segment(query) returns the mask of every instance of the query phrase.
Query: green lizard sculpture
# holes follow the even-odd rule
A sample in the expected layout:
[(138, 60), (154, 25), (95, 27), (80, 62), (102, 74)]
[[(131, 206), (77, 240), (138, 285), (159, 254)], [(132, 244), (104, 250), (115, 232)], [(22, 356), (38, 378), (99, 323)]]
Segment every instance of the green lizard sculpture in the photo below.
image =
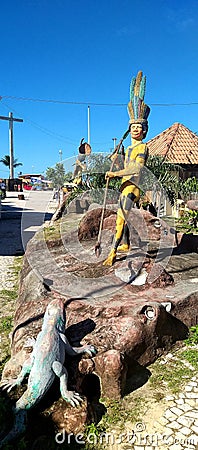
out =
[(41, 400), (52, 384), (55, 378), (55, 374), (60, 380), (60, 389), (61, 395), (65, 401), (70, 403), (74, 407), (79, 405), (82, 400), (79, 394), (73, 391), (69, 391), (67, 387), (68, 374), (66, 369), (63, 365), (65, 360), (65, 353), (73, 356), (81, 354), (85, 352), (92, 356), (97, 352), (93, 345), (87, 345), (80, 347), (71, 347), (65, 335), (65, 329), (66, 317), (63, 303), (59, 298), (51, 301), (48, 305), (45, 313), (41, 332), (38, 335), (36, 340), (30, 339), (27, 346), (33, 346), (33, 350), (29, 359), (25, 361), (18, 378), (2, 383), (3, 389), (7, 389), (8, 393), (14, 387), (21, 384), (26, 374), (29, 374), (27, 389), (17, 402), (14, 411), (15, 421), (12, 429), (4, 439), (0, 441), (0, 448), (6, 443), (12, 440), (25, 431), (26, 425), (26, 410), (30, 409)]

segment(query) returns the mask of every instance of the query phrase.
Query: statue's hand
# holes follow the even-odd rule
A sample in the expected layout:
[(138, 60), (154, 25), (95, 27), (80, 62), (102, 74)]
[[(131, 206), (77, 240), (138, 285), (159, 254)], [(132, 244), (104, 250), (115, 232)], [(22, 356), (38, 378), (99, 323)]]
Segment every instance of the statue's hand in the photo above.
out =
[(115, 174), (114, 172), (106, 172), (105, 177), (106, 181), (108, 178), (112, 178), (116, 175)]

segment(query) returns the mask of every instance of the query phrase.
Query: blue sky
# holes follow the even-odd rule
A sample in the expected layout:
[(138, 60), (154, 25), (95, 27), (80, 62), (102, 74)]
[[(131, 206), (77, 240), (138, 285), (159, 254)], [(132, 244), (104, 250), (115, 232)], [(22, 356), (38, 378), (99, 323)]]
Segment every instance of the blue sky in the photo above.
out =
[[(198, 95), (197, 91), (198, 63), (197, 55), (198, 45), (197, 25), (198, 21), (198, 0), (190, 0), (114, 0), (12, 0), (1, 4), (1, 19), (0, 38), (1, 54), (0, 115), (7, 116), (10, 111), (18, 118), (23, 118), (24, 123), (14, 123), (14, 155), (24, 165), (21, 169), (24, 173), (35, 172), (39, 173), (59, 161), (59, 149), (63, 151), (63, 159), (75, 156), (82, 136), (87, 140), (87, 111), (90, 104), (90, 129), (92, 152), (108, 152), (113, 146), (112, 138), (120, 139), (128, 126), (127, 104), (129, 100), (129, 87), (131, 79), (140, 69), (147, 77), (147, 88), (145, 101), (150, 107), (148, 140), (176, 122), (180, 122), (196, 133), (198, 129)], [(0, 158), (9, 153), (8, 122), (0, 119)], [(0, 163), (0, 176), (8, 176), (8, 171)], [(164, 104), (173, 106), (158, 106)]]

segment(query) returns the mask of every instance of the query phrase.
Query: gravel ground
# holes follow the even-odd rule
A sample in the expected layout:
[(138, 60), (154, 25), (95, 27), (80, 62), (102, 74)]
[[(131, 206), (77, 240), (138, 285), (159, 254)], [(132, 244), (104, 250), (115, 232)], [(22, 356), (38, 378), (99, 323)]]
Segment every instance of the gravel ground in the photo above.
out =
[(15, 257), (13, 256), (1, 256), (0, 254), (0, 291), (4, 290), (5, 289), (12, 289), (14, 286), (16, 282), (14, 278), (13, 280), (13, 270), (12, 268), (14, 264)]

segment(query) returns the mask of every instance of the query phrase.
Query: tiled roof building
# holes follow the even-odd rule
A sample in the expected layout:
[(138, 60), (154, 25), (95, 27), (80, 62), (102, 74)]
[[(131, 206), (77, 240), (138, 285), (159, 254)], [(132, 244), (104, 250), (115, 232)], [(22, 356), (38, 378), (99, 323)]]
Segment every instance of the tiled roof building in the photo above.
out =
[(162, 156), (166, 161), (171, 163), (178, 164), (184, 169), (185, 173), (185, 178), (194, 176), (198, 176), (198, 136), (189, 129), (182, 124), (176, 123), (170, 127), (165, 130), (155, 137), (147, 142), (148, 147), (150, 155)]

